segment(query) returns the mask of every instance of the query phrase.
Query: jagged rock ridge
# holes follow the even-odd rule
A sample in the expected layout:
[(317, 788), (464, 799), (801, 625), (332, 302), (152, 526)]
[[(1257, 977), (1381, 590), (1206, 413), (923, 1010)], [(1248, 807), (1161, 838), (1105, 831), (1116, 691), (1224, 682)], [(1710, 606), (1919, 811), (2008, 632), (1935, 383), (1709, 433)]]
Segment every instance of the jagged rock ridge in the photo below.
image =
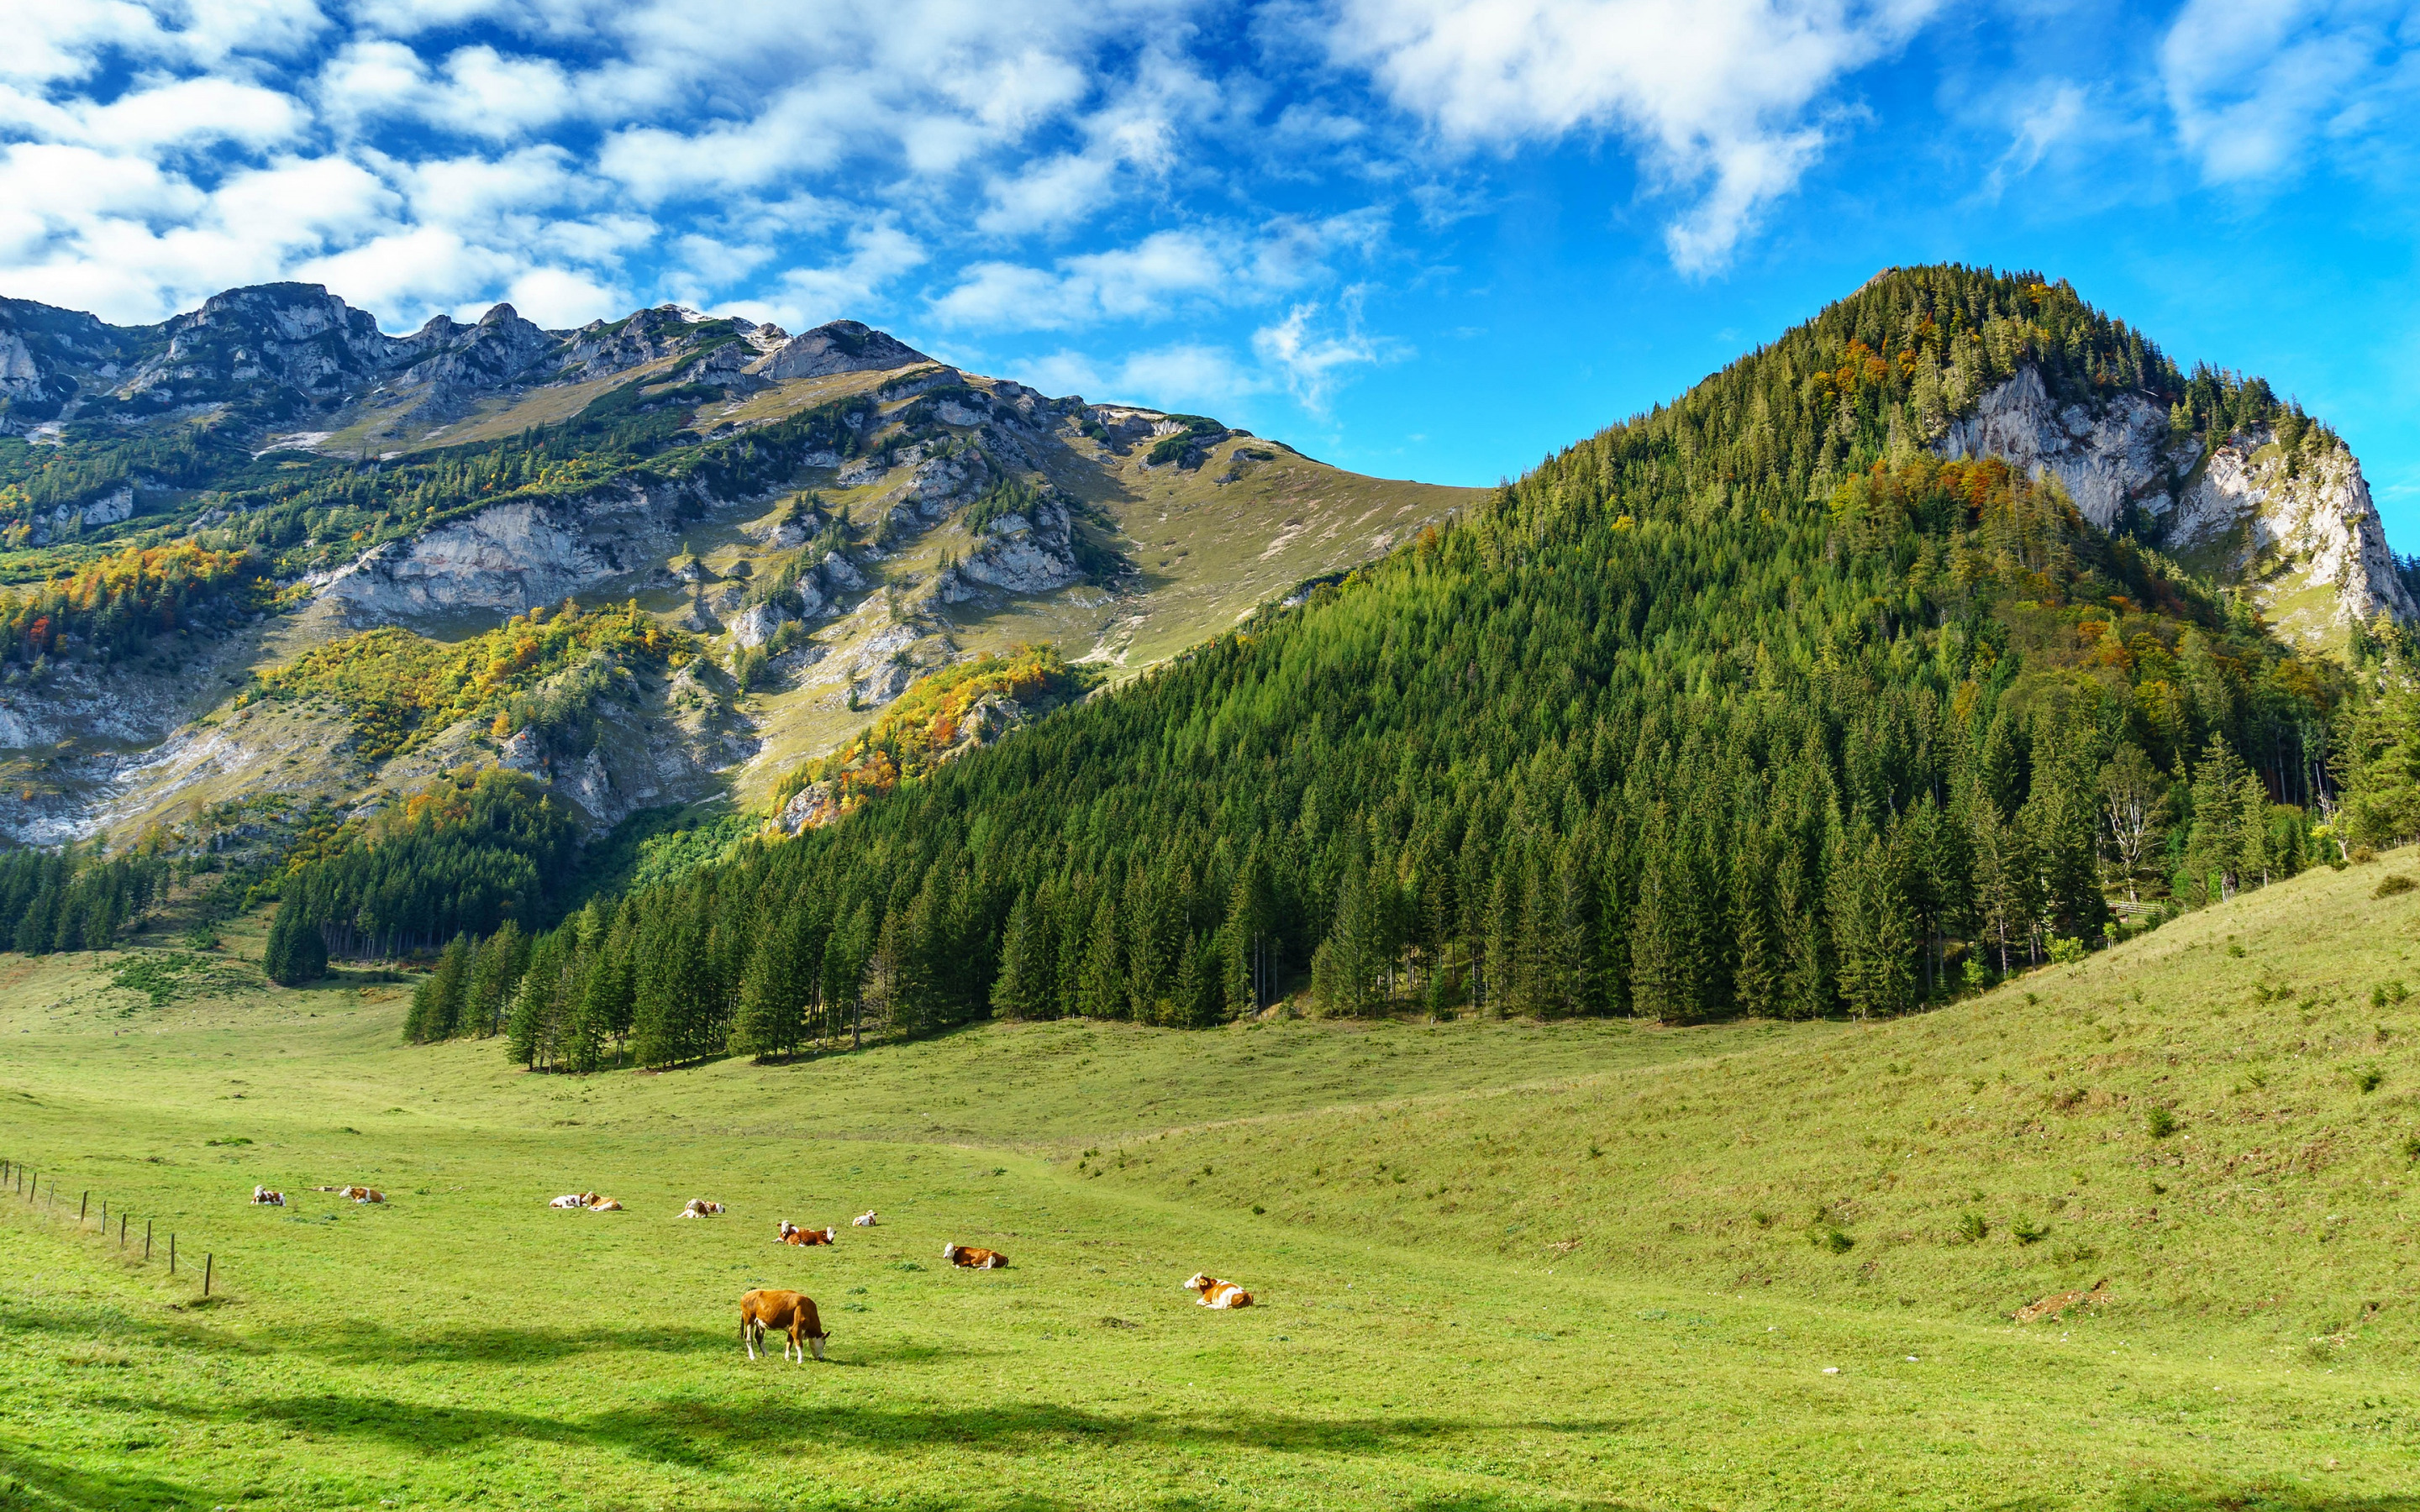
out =
[(1974, 411), (1953, 423), (1938, 446), (1948, 456), (1997, 455), (2033, 473), (2055, 475), (2088, 520), (2103, 530), (2136, 529), (2150, 544), (2223, 580), (2242, 584), (2281, 632), (2317, 644), (2383, 615), (2401, 622), (2420, 618), (2420, 610), (2402, 581), (2357, 459), (2339, 442), (2313, 441), (2288, 454), (2273, 427), (2233, 433), (2215, 440), (2173, 434), (2167, 410), (2144, 395), (2125, 393), (2093, 405), (2055, 403), (2035, 369), (2027, 367), (1981, 396)]

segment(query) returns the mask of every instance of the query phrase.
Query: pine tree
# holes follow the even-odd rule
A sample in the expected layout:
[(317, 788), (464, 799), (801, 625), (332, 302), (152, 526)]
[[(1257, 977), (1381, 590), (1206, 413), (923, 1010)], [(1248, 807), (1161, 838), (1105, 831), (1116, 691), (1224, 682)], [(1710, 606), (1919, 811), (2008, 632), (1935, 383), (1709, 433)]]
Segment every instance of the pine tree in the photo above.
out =
[(1670, 1023), (1695, 1022), (1703, 1011), (1706, 950), (1700, 903), (1696, 893), (1694, 872), (1679, 850), (1668, 826), (1659, 826), (1658, 838), (1649, 845), (1632, 919), (1631, 949), (1631, 991), (1635, 1013)]
[(1772, 926), (1767, 856), (1761, 833), (1752, 831), (1745, 840), (1731, 868), (1731, 886), (1726, 922), (1731, 935), (1733, 999), (1737, 1011), (1754, 1018), (1780, 1017), (1782, 967)]
[(1048, 993), (1049, 972), (1047, 943), (1030, 897), (1021, 891), (1011, 910), (1001, 950), (1001, 967), (992, 991), (991, 1005), (1001, 1016), (1013, 1019), (1039, 1019), (1054, 1016)]
[(1079, 976), (1078, 1011), (1085, 1017), (1103, 1019), (1126, 1017), (1129, 1000), (1116, 904), (1106, 894), (1100, 899), (1093, 917)]
[(1869, 835), (1856, 851), (1854, 860), (1835, 872), (1829, 911), (1837, 954), (1839, 993), (1858, 1018), (1897, 1016), (1915, 1007), (1915, 920), (1900, 878), (1900, 858), (1883, 837)]

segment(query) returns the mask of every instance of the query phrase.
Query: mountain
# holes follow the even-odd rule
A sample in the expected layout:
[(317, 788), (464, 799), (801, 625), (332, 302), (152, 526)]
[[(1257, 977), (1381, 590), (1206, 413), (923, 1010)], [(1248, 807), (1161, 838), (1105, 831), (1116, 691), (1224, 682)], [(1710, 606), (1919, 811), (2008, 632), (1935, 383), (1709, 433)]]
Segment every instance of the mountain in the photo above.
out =
[[(593, 830), (646, 810), (730, 795), (759, 803), (799, 764), (846, 738), (925, 671), (1035, 641), (1114, 677), (1167, 657), (1307, 579), (1345, 570), (1479, 497), (1474, 491), (1357, 477), (1209, 419), (1061, 397), (956, 370), (857, 321), (799, 333), (666, 306), (571, 331), (545, 332), (501, 304), (469, 326), (442, 316), (399, 338), (316, 285), (235, 289), (157, 327), (123, 328), (20, 301), (0, 305), (0, 551), (11, 669), (0, 682), (0, 753), (8, 757), (0, 832), (32, 842), (168, 827), (182, 844), (275, 852), (315, 807), (352, 813), (463, 763), (516, 765), (551, 783)], [(660, 634), (646, 647), (561, 625), (563, 604), (635, 609)]]
[[(2201, 458), (2245, 455), (2289, 481), (2350, 475), (2343, 442), (2251, 381), (2180, 370), (2137, 333), (2040, 278), (1938, 267), (1894, 271), (1666, 406), (1577, 443), (1466, 513), (1295, 606), (1268, 609), (1154, 673), (944, 763), (963, 705), (945, 699), (797, 776), (807, 832), (593, 904), (530, 955), (510, 1051), (537, 1064), (674, 1063), (737, 1049), (778, 1055), (859, 1027), (905, 1036), (997, 1014), (1204, 1025), (1291, 1001), (1335, 1013), (1626, 1014), (1656, 1019), (1889, 1017), (1967, 994), (2035, 963), (2078, 956), (2195, 907), (2420, 830), (2402, 589), (2382, 564), (2342, 586), (2337, 616), (2385, 606), (2323, 651), (2264, 622), (2255, 582), (2211, 581), (2160, 549), (2200, 506)], [(2088, 478), (2139, 399), (2170, 418), (2154, 454), (2166, 500), (2130, 488), (2086, 507), (2053, 470), (1971, 450), (2039, 392)], [(357, 897), (333, 883), (287, 893), (305, 918), (350, 921)]]
[(620, 983), (607, 1016), (658, 1058), (783, 1040), (875, 995), (901, 1031), (1000, 1011), (1202, 1022), (1302, 988), (1340, 1011), (1403, 1004), (1669, 1017), (1898, 1011), (2036, 957), (2307, 864), (2349, 838), (2393, 838), (2410, 811), (2390, 704), (2412, 602), (2343, 440), (2255, 378), (2177, 365), (2135, 332), (2034, 274), (1897, 269), (1695, 388), (1485, 494), (1351, 477), (1209, 418), (1082, 402), (960, 372), (852, 322), (799, 335), (666, 307), (574, 332), (539, 332), (506, 311), (396, 339), (316, 288), (242, 290), (142, 332), (12, 306), (30, 438), (6, 452), (9, 600), (0, 733), (17, 750), (0, 814), (24, 839), (94, 832), (224, 872), (226, 907), (281, 894), (340, 951), (416, 949), (607, 897), (548, 946), (573, 980)]

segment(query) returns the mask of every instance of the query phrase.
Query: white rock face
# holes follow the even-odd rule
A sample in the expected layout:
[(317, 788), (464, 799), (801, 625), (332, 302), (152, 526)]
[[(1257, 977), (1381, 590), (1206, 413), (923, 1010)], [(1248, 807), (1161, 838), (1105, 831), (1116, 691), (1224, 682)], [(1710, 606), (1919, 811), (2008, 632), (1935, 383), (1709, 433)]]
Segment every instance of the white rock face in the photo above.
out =
[[(2164, 409), (2137, 394), (2125, 394), (2093, 414), (2082, 406), (2056, 407), (2030, 365), (1983, 397), (1975, 413), (1953, 424), (1940, 449), (1951, 457), (1996, 455), (2023, 468), (2029, 475), (2055, 474), (2086, 519), (2104, 531), (2118, 525), (2129, 501), (2148, 502), (2154, 493), (2164, 502), (2169, 469), (2167, 415)], [(2190, 455), (2178, 465), (2190, 466)]]
[(117, 523), (129, 518), (134, 511), (135, 492), (131, 485), (125, 485), (107, 496), (78, 505), (60, 505), (54, 509), (52, 517), (56, 524), (63, 526), (79, 514), (85, 528)]
[(31, 350), (18, 332), (0, 332), (0, 394), (12, 398), (39, 393), (42, 386), (42, 372)]
[(1021, 514), (1003, 517), (992, 522), (986, 545), (956, 565), (957, 576), (1011, 593), (1035, 594), (1052, 591), (1082, 579), (1085, 575), (1073, 557), (1071, 524), (1060, 504), (1047, 500), (1034, 510), (1032, 519)]
[(850, 320), (830, 322), (786, 341), (754, 364), (751, 371), (774, 381), (861, 371), (883, 371), (932, 361), (928, 357), (885, 333)]
[(555, 510), (522, 501), (502, 505), (441, 528), (408, 543), (392, 543), (336, 571), (319, 590), (320, 594), (382, 616), (429, 615), (466, 609), (515, 611), (556, 600), (621, 572), (621, 565), (599, 551), (587, 533)]
[(1975, 412), (1953, 424), (1938, 449), (1949, 456), (1998, 455), (2035, 476), (2056, 475), (2087, 520), (2105, 530), (2122, 524), (2130, 503), (2145, 515), (2154, 542), (2173, 554), (2208, 558), (2226, 576), (2251, 584), (2255, 601), (2281, 632), (2315, 644), (2382, 612), (2404, 622), (2420, 617), (2420, 608), (2402, 585), (2357, 459), (2341, 447), (2320, 451), (2307, 443), (2289, 463), (2267, 431), (2231, 436), (2219, 442), (2202, 468), (2199, 441), (2174, 442), (2164, 409), (2137, 393), (2092, 406), (2055, 406), (2030, 366), (1985, 395)]
[(769, 601), (752, 606), (742, 612), (732, 622), (732, 633), (737, 644), (747, 647), (759, 647), (769, 641), (781, 625), (790, 622), (791, 614), (778, 603)]
[(2299, 454), (2289, 474), (2288, 458), (2262, 435), (2234, 437), (2215, 450), (2208, 467), (2179, 501), (2168, 535), (2173, 549), (2227, 551), (2238, 571), (2256, 579), (2259, 602), (2280, 630), (2307, 640), (2321, 640), (2335, 625), (2368, 622), (2382, 612), (2401, 622), (2420, 618), (2420, 609), (2401, 582), (2359, 463), (2346, 448)]
[(499, 760), (501, 764), (510, 769), (526, 773), (534, 773), (543, 769), (545, 762), (534, 731), (524, 728), (507, 738), (501, 747)]

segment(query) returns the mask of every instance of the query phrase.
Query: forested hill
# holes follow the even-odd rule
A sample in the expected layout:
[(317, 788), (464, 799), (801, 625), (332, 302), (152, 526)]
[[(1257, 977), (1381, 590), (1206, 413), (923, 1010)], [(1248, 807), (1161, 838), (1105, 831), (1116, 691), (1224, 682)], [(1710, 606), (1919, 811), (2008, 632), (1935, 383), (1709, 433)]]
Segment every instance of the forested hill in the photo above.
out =
[(2144, 395), (2210, 442), (2255, 427), (2314, 465), (2342, 446), (2254, 382), (2180, 370), (2138, 334), (2034, 276), (1940, 268), (1892, 271), (1666, 407), (1570, 447), (1472, 513), (1289, 610), (1267, 610), (1173, 666), (905, 783), (835, 825), (581, 914), (537, 944), (517, 1001), (515, 1054), (586, 1066), (624, 1035), (649, 1064), (733, 1049), (777, 1053), (850, 1022), (908, 1033), (997, 1011), (1208, 1023), (1309, 980), (1328, 1011), (1371, 1011), (1406, 1003), (1549, 1016), (1898, 1013), (2030, 959), (2096, 946), (2127, 908), (2173, 909), (2296, 870), (2333, 844), (2317, 809), (2345, 798), (2359, 841), (2413, 826), (2401, 757), (2373, 689), (2400, 684), (2399, 636), (2359, 641), (2353, 667), (2304, 656), (2137, 540), (2088, 524), (2055, 481), (1927, 449), (1989, 390), (2030, 367), (2054, 396)]

